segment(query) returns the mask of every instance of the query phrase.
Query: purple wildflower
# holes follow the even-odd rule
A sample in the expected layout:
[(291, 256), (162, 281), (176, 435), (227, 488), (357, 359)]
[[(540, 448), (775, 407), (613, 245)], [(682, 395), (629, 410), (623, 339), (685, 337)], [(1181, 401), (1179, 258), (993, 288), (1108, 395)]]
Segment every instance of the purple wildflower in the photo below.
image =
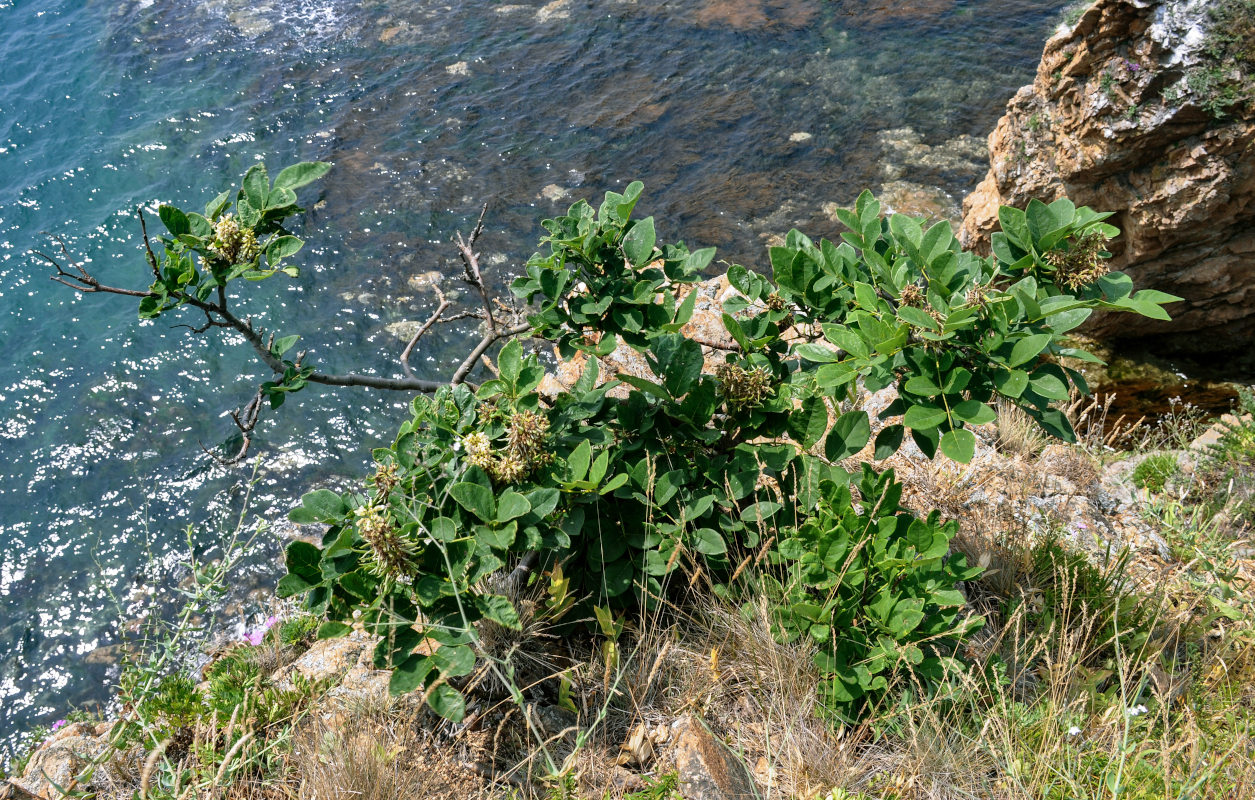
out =
[(265, 620), (262, 626), (245, 634), (245, 639), (250, 645), (257, 646), (261, 644), (265, 635), (278, 621), (276, 616), (272, 615)]

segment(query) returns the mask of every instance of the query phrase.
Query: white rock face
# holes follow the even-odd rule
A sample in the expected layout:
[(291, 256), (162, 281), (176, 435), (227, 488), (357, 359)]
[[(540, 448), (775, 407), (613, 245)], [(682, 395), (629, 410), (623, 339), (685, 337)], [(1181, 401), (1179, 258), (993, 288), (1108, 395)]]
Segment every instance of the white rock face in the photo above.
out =
[(1215, 0), (1168, 0), (1157, 7), (1148, 34), (1149, 38), (1160, 45), (1162, 49), (1161, 63), (1165, 66), (1186, 66), (1195, 63), (1206, 37), (1205, 25), (1209, 8)]

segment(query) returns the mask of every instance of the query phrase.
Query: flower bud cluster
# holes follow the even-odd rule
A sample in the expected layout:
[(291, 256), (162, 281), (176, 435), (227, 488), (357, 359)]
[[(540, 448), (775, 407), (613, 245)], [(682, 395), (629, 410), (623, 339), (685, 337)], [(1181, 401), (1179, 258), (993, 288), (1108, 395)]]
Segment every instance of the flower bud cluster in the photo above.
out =
[(385, 499), (397, 485), (399, 481), (396, 470), (395, 464), (380, 464), (377, 468), (373, 481), (378, 496), (381, 501)]
[(492, 463), (494, 459), (490, 440), (483, 432), (475, 432), (464, 437), (461, 443), (466, 452), (468, 460), (474, 465), (490, 472)]
[(356, 509), (358, 531), (367, 546), (372, 569), (377, 575), (399, 577), (413, 573), (415, 550), (413, 544), (403, 537), (387, 514), (385, 509), (378, 505), (373, 504)]
[(1109, 239), (1101, 233), (1094, 231), (1073, 240), (1069, 249), (1065, 251), (1053, 250), (1045, 254), (1043, 259), (1055, 269), (1055, 283), (1074, 291), (1093, 283), (1111, 270), (1105, 256), (1105, 246)]
[(757, 367), (747, 370), (737, 365), (724, 363), (718, 366), (714, 372), (719, 382), (719, 391), (729, 408), (736, 410), (760, 405), (766, 399), (774, 395), (775, 390), (771, 383), (772, 375), (768, 370), (762, 367)]
[(542, 414), (532, 411), (517, 412), (511, 419), (506, 434), (506, 445), (499, 452), (495, 452), (490, 439), (483, 432), (474, 432), (464, 437), (461, 442), (469, 461), (487, 472), (495, 482), (505, 484), (517, 483), (535, 470), (552, 462), (554, 456), (548, 450), (549, 420)]
[(923, 289), (918, 285), (914, 283), (909, 283), (902, 288), (899, 297), (899, 301), (901, 305), (919, 308), (923, 306), (925, 301), (925, 295)]
[(983, 308), (987, 305), (989, 300), (988, 288), (986, 285), (978, 284), (969, 289), (965, 295), (964, 302), (969, 305), (974, 305)]

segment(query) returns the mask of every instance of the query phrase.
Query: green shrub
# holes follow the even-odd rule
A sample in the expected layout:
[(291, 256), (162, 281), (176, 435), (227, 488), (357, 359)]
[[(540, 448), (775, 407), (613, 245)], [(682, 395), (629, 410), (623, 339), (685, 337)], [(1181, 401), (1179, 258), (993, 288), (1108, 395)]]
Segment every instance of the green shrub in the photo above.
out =
[[(1040, 593), (1028, 611), (1028, 634), (1054, 637), (1081, 622), (1088, 626), (1089, 633), (1084, 660), (1091, 665), (1102, 665), (1117, 657), (1118, 651), (1139, 653), (1154, 633), (1160, 610), (1144, 597), (1137, 594), (1127, 584), (1127, 567), (1131, 555), (1127, 550), (1113, 555), (1108, 563), (1098, 566), (1081, 553), (1064, 545), (1058, 536), (1052, 536), (1034, 544), (1030, 551), (1030, 573), (1025, 582)], [(1013, 605), (1025, 602), (1024, 596), (1013, 599)]]
[(1170, 479), (1178, 473), (1179, 465), (1176, 456), (1169, 453), (1150, 454), (1136, 466), (1131, 476), (1133, 483), (1139, 488), (1144, 488), (1154, 493), (1162, 492)]
[(1234, 532), (1245, 530), (1255, 521), (1255, 395), (1248, 387), (1239, 389), (1238, 420), (1219, 420), (1222, 431), (1219, 440), (1205, 451), (1198, 472), (1202, 485), (1209, 489), (1210, 496), (1203, 500), (1213, 513), (1223, 509), (1228, 511), (1229, 525)]
[[(866, 575), (850, 574), (842, 601), (814, 612), (841, 615), (842, 624), (810, 618), (807, 635), (828, 631), (833, 640), (818, 655), (834, 714), (852, 720), (901, 673), (929, 692), (957, 665), (946, 653), (972, 626), (959, 620), (954, 582), (968, 572), (959, 559), (943, 559), (953, 529), (900, 512), (894, 479), (864, 470), (854, 481), (838, 464), (871, 443), (871, 419), (855, 402), (861, 392), (897, 388), (874, 443), (874, 458), (885, 459), (909, 438), (927, 455), (969, 462), (977, 445), (973, 427), (995, 420), (994, 401), (1012, 404), (1050, 434), (1072, 442), (1076, 435), (1056, 404), (1088, 386), (1061, 358), (1097, 360), (1063, 340), (1097, 308), (1168, 319), (1161, 305), (1178, 299), (1155, 290), (1134, 293), (1130, 278), (1107, 268), (1105, 242), (1119, 233), (1100, 214), (1065, 200), (1001, 209), (989, 258), (963, 251), (947, 222), (932, 225), (883, 210), (869, 192), (837, 216), (848, 229), (839, 242), (815, 242), (796, 230), (769, 251), (771, 278), (732, 264), (726, 278), (740, 294), (725, 303), (722, 321), (733, 343), (709, 364), (702, 345), (682, 335), (714, 251), (658, 242), (653, 218), (631, 219), (642, 185), (608, 193), (598, 209), (583, 201), (543, 224), (546, 234), (511, 291), (532, 306), (527, 335), (555, 345), (561, 358), (587, 360), (582, 375), (572, 388), (542, 397), (543, 363), (511, 337), (495, 355), (498, 375), (475, 387), (461, 380), (495, 339), (492, 330), (447, 386), (322, 375), (302, 362), (283, 360), (297, 336), (264, 338), (226, 306), (240, 282), (294, 271), (282, 263), (301, 243), (280, 226), (296, 210), (294, 189), (320, 177), (326, 165), (302, 164), (281, 171), (272, 184), (263, 166), (252, 167), (236, 193), (224, 192), (199, 215), (163, 205), (160, 216), (169, 233), (149, 259), (157, 280), (140, 302), (141, 317), (157, 317), (188, 305), (241, 335), (276, 374), (237, 423), (247, 438), (263, 397), (274, 407), (309, 382), (433, 391), (416, 399), (392, 446), (374, 451), (377, 467), (364, 492), (310, 492), (290, 519), (328, 525), (320, 546), (298, 541), (288, 545), (281, 596), (302, 596), (322, 638), (346, 635), (357, 621), (379, 637), (374, 664), (392, 670), (392, 692), (421, 691), (434, 710), (453, 720), (466, 713), (460, 680), (476, 668), (480, 623), (519, 629), (511, 588), (561, 566), (569, 620), (598, 620), (602, 629), (618, 630), (613, 616), (667, 598), (677, 569), (695, 569), (725, 584), (750, 552), (762, 550), (803, 570), (782, 592), (781, 629), (797, 633), (826, 576), (809, 572), (811, 548), (841, 540), (869, 561)], [(653, 378), (624, 374), (598, 387), (598, 361), (623, 346), (648, 362)], [(862, 509), (875, 530), (845, 527), (854, 490), (886, 501), (883, 508)], [(838, 644), (847, 621), (867, 631), (863, 644)], [(476, 282), (474, 256), (463, 242), (468, 279)]]
[[(779, 558), (805, 566), (829, 533), (874, 560), (839, 601), (814, 603), (826, 576), (788, 586), (781, 629), (832, 637), (819, 656), (833, 713), (851, 720), (899, 675), (912, 674), (927, 690), (958, 666), (946, 653), (973, 626), (958, 620), (960, 561), (943, 559), (953, 529), (900, 514), (893, 478), (864, 473), (854, 485), (893, 502), (867, 512), (876, 529), (844, 527), (851, 481), (836, 463), (858, 452), (870, 441), (870, 420), (863, 410), (844, 410), (860, 384), (870, 391), (896, 384), (899, 397), (881, 417), (903, 416), (875, 437), (876, 458), (889, 456), (910, 436), (926, 454), (968, 461), (976, 444), (970, 426), (992, 421), (995, 397), (1016, 405), (1048, 432), (1072, 440), (1066, 416), (1051, 406), (1085, 381), (1055, 357), (1094, 358), (1061, 342), (1098, 307), (1162, 317), (1168, 294), (1132, 291), (1128, 277), (1106, 271), (1102, 243), (1115, 232), (1100, 215), (1064, 201), (1003, 210), (990, 259), (962, 251), (946, 222), (927, 229), (901, 214), (882, 219), (879, 205), (867, 192), (840, 218), (850, 230), (839, 244), (813, 242), (795, 230), (770, 253), (774, 281), (734, 264), (727, 278), (742, 295), (726, 303), (723, 323), (736, 346), (709, 370), (700, 344), (677, 333), (693, 313), (697, 293), (682, 294), (713, 259), (713, 251), (657, 244), (652, 219), (630, 220), (641, 186), (633, 183), (624, 194), (609, 193), (598, 211), (582, 201), (544, 225), (548, 234), (512, 289), (536, 308), (532, 335), (554, 342), (563, 358), (587, 357), (584, 374), (573, 388), (549, 399), (536, 392), (545, 370), (513, 340), (497, 356), (499, 375), (475, 390), (460, 384), (417, 399), (393, 446), (374, 452), (378, 467), (365, 493), (313, 492), (292, 515), (293, 522), (329, 524), (321, 546), (291, 543), (281, 595), (305, 595), (308, 610), (326, 617), (319, 636), (346, 635), (356, 614), (381, 639), (374, 661), (393, 670), (392, 691), (423, 690), (433, 709), (456, 720), (466, 702), (453, 683), (475, 668), (478, 621), (518, 628), (518, 614), (492, 575), (533, 553), (543, 567), (561, 564), (572, 594), (613, 610), (651, 604), (668, 592), (668, 575), (689, 563), (724, 581), (745, 552), (784, 540)], [(626, 375), (598, 388), (597, 360), (621, 345), (640, 351), (658, 380)], [(856, 621), (868, 633), (857, 645), (837, 644)], [(623, 398), (607, 395), (614, 384), (629, 390)], [(799, 341), (785, 338), (788, 330), (810, 331)], [(809, 521), (821, 499), (827, 511)], [(429, 638), (444, 646), (418, 649)]]
[(306, 646), (315, 638), (319, 623), (319, 619), (309, 614), (301, 614), (293, 618), (282, 621), (277, 627), (273, 635), (280, 646), (285, 647)]
[(961, 554), (950, 554), (950, 543), (958, 529), (957, 522), (940, 523), (938, 511), (921, 521), (900, 506), (901, 488), (890, 470), (879, 475), (866, 464), (856, 486), (862, 502), (855, 506), (848, 482), (823, 481), (817, 510), (801, 527), (784, 532), (778, 553), (788, 569), (787, 582), (773, 593), (781, 598), (780, 626), (790, 640), (807, 636), (820, 650), (817, 661), (824, 679), (820, 687), (827, 708), (842, 721), (853, 722), (908, 675), (924, 687), (938, 686), (963, 666), (953, 657), (956, 646), (968, 633), (980, 627), (983, 620), (962, 614), (965, 599), (957, 584), (980, 573), (980, 568), (969, 568)]
[(205, 679), (210, 686), (207, 695), (208, 703), (221, 712), (230, 715), (236, 706), (244, 702), (246, 693), (251, 690), (256, 692), (261, 686), (263, 675), (253, 655), (254, 647), (242, 647), (218, 658), (205, 670)]
[[(136, 718), (141, 722), (133, 727), (132, 738), (142, 738), (152, 746), (171, 736), (176, 732), (194, 726), (196, 722), (209, 713), (209, 708), (203, 696), (197, 691), (195, 681), (183, 674), (171, 674), (162, 678), (152, 690), (138, 695)], [(123, 674), (124, 689), (129, 675)]]
[(624, 795), (624, 800), (683, 800), (678, 788), (679, 780), (677, 772), (673, 771), (654, 778), (645, 777), (645, 788)]
[(1250, 109), (1255, 101), (1255, 0), (1218, 0), (1208, 9), (1209, 21), (1203, 62), (1189, 71), (1186, 77), (1187, 88), (1214, 117), (1222, 118), (1236, 109)]

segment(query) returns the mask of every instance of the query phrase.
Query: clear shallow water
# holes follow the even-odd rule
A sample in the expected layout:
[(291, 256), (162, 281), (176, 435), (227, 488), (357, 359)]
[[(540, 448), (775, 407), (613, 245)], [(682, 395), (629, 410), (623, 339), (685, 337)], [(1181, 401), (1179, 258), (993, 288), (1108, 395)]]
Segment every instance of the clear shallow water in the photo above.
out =
[[(93, 656), (119, 638), (115, 597), (174, 582), (188, 524), (199, 549), (211, 553), (228, 516), (237, 512), (249, 469), (217, 467), (199, 451), (231, 435), (225, 412), (248, 399), (263, 373), (233, 341), (137, 320), (133, 306), (116, 298), (80, 297), (53, 283), (27, 251), (50, 246), (40, 231), (56, 233), (103, 281), (140, 288), (146, 283), (133, 208), (170, 201), (196, 209), (263, 155), (274, 169), (297, 159), (330, 159), (336, 169), (301, 197), (309, 208), (303, 278), (261, 285), (247, 307), (265, 324), (298, 334), (325, 368), (395, 374), (400, 342), (384, 329), (389, 323), (425, 317), (432, 298), (406, 285), (410, 275), (454, 267), (449, 238), (491, 202), (482, 248), (502, 283), (533, 249), (539, 221), (580, 196), (595, 197), (636, 177), (647, 183), (641, 211), (657, 215), (662, 236), (720, 248), (723, 258), (761, 266), (764, 237), (797, 226), (817, 236), (836, 233), (823, 205), (851, 202), (861, 188), (899, 177), (962, 197), (984, 169), (945, 144), (963, 135), (984, 137), (1015, 88), (1028, 81), (1062, 2), (1034, 0), (922, 0), (912, 3), (817, 0), (590, 0), (521, 5), (330, 0), (75, 2), (0, 2), (0, 350), (0, 606), (0, 757), (25, 731), (108, 696), (109, 660)], [(305, 489), (353, 477), (396, 426), (407, 398), (309, 389), (263, 421), (256, 452), (264, 458), (252, 515), (279, 517)], [(412, 360), (420, 374), (436, 376), (453, 361), (466, 332), (451, 331), (428, 340)], [(255, 580), (271, 580), (277, 543), (255, 557)]]

